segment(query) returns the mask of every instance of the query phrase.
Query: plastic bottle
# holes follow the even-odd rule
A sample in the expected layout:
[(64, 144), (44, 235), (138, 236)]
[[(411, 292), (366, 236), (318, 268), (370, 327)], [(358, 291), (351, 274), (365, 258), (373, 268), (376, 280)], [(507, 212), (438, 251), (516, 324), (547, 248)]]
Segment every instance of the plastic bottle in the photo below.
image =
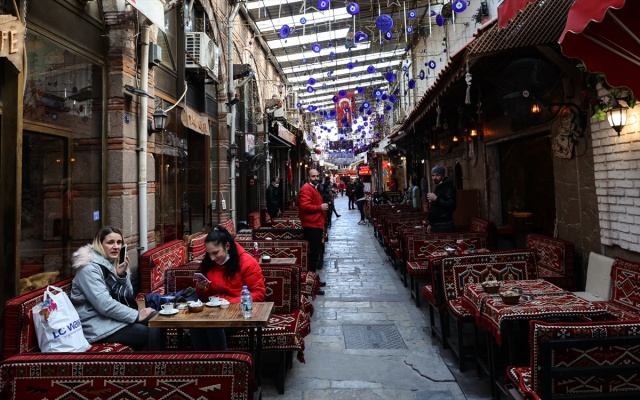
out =
[(252, 316), (252, 298), (250, 292), (247, 287), (248, 286), (243, 286), (241, 293), (241, 302), (242, 308), (243, 318), (251, 318)]

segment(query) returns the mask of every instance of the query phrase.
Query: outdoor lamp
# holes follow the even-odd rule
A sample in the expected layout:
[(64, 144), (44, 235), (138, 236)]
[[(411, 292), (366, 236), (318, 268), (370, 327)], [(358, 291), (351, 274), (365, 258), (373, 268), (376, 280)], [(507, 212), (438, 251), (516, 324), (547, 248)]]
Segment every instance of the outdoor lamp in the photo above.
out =
[(452, 139), (453, 142), (458, 142), (459, 140), (458, 136), (456, 135), (454, 135)]
[(164, 130), (166, 128), (166, 124), (168, 116), (168, 115), (164, 110), (160, 109), (156, 109), (153, 114), (154, 129), (156, 132), (160, 132)]
[(231, 145), (230, 143), (228, 150), (227, 148), (228, 156), (231, 158), (235, 158), (237, 155), (238, 147), (236, 143), (232, 143)]
[(628, 107), (625, 107), (619, 104), (621, 103), (616, 103), (616, 105), (610, 108), (607, 112), (607, 118), (610, 125), (618, 134), (619, 136), (622, 129), (626, 124), (627, 111)]
[(476, 129), (471, 129), (470, 133), (470, 137), (477, 137), (478, 135), (478, 133)]

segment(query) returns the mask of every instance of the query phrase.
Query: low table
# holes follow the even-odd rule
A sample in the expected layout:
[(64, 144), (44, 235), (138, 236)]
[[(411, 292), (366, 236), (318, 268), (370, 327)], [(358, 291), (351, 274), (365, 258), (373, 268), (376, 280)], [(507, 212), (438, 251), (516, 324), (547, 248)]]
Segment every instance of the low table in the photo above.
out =
[(296, 257), (283, 257), (279, 258), (271, 258), (269, 262), (264, 262), (261, 257), (259, 263), (261, 265), (296, 265), (297, 259)]
[[(255, 362), (255, 375), (258, 386), (261, 386), (262, 378), (262, 328), (268, 326), (274, 302), (253, 302), (253, 314), (251, 318), (243, 319), (241, 305), (238, 303), (232, 303), (226, 310), (219, 307), (204, 307), (203, 311), (195, 313), (184, 310), (179, 310), (179, 312), (173, 315), (167, 315), (157, 314), (149, 320), (148, 326), (152, 328), (174, 328), (178, 329), (191, 328), (250, 328), (249, 335), (249, 339), (250, 353), (254, 356)], [(254, 349), (254, 330), (256, 334), (257, 347)]]

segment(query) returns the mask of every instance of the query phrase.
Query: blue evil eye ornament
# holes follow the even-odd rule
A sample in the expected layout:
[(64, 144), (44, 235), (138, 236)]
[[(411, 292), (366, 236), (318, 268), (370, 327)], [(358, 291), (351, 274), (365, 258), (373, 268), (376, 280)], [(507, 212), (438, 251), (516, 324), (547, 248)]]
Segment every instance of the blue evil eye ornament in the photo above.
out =
[(313, 93), (314, 91), (313, 87), (309, 86), (308, 86), (306, 90), (308, 93)]
[(317, 4), (317, 6), (318, 10), (323, 11), (327, 10), (330, 6), (330, 1), (328, 0), (319, 0)]
[(454, 1), (452, 4), (452, 10), (457, 13), (461, 13), (465, 11), (467, 7), (467, 3), (466, 0), (454, 0)]
[(346, 9), (347, 13), (353, 16), (358, 14), (360, 10), (359, 5), (356, 3), (349, 3), (346, 7)]
[(390, 95), (389, 97), (389, 101), (393, 103), (395, 103), (397, 101), (397, 97), (394, 95)]
[(416, 81), (414, 79), (410, 79), (408, 82), (408, 85), (409, 89), (414, 89), (416, 85)]
[(380, 30), (385, 32), (390, 30), (393, 26), (393, 20), (389, 15), (385, 14), (382, 14), (376, 18), (376, 22), (375, 23), (377, 28)]
[(432, 17), (436, 15), (436, 12), (433, 10), (430, 11), (430, 16)]
[(407, 28), (407, 32), (408, 34), (412, 34), (414, 31), (413, 27), (409, 26)]
[(304, 17), (300, 18), (300, 23), (303, 25), (305, 25), (307, 21), (308, 20)]
[(347, 91), (345, 90), (340, 90), (338, 93), (339, 96), (342, 97), (346, 97), (347, 93)]
[(411, 19), (415, 19), (417, 16), (417, 12), (414, 10), (410, 10), (407, 14), (408, 18)]
[(290, 34), (290, 27), (286, 24), (282, 26), (280, 30), (279, 35), (282, 39), (286, 39)]
[(396, 77), (394, 73), (391, 71), (389, 71), (385, 73), (385, 79), (389, 82), (391, 83), (395, 81)]
[(386, 94), (382, 94), (384, 95), (380, 98), (384, 101), (386, 101), (388, 99), (388, 95)]
[(443, 16), (440, 14), (439, 13), (436, 17), (436, 22), (438, 26), (443, 26), (445, 21)]
[(371, 65), (368, 67), (367, 68), (367, 72), (370, 74), (372, 74), (376, 72), (376, 70), (375, 66)]
[(296, 102), (296, 107), (299, 108), (303, 107), (302, 106), (302, 105), (299, 101), (297, 104)]
[(383, 96), (384, 93), (381, 88), (380, 90), (379, 88), (374, 91), (374, 96), (379, 99), (380, 98)]
[(421, 70), (419, 74), (419, 78), (422, 80), (426, 79), (425, 78), (425, 74), (424, 70)]
[(432, 60), (428, 62), (428, 67), (432, 69), (435, 69), (436, 67), (436, 62)]
[(365, 90), (363, 87), (357, 87), (356, 89), (358, 94), (363, 94)]
[(316, 53), (320, 53), (320, 52), (322, 48), (320, 44), (316, 43), (312, 45), (312, 51)]
[(337, 103), (339, 100), (338, 96), (333, 95), (335, 96), (332, 97), (332, 101), (335, 103)]
[(393, 39), (393, 35), (391, 31), (386, 31), (384, 34), (385, 39), (389, 41)]
[(309, 77), (308, 84), (312, 86), (313, 85), (317, 82), (316, 81), (314, 78), (310, 78)]
[(368, 35), (365, 33), (361, 31), (357, 31), (354, 36), (354, 39), (356, 43), (358, 43), (362, 42), (367, 39), (368, 39)]
[(333, 58), (333, 56), (334, 58), (336, 54), (334, 53), (336, 52), (331, 51), (333, 52), (330, 52), (329, 56)]
[(350, 62), (346, 65), (347, 67), (347, 69), (352, 70), (355, 66), (356, 65), (352, 62)]

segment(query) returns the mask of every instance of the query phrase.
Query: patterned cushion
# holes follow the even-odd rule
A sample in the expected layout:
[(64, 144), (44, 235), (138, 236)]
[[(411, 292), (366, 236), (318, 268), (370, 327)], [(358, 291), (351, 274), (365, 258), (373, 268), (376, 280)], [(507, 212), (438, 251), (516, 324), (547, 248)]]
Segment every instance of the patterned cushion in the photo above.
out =
[[(542, 350), (543, 344), (552, 340), (601, 339), (586, 347), (578, 348), (578, 342), (568, 342), (566, 346), (550, 350), (551, 368), (555, 369), (570, 368), (591, 368), (592, 374), (588, 369), (579, 376), (567, 375), (560, 379), (553, 379), (551, 391), (554, 396), (577, 394), (587, 397), (604, 393), (640, 392), (640, 321), (631, 322), (549, 323), (534, 320), (530, 322), (532, 375), (530, 388), (538, 395), (542, 397), (544, 369), (542, 365)], [(606, 367), (615, 365), (629, 367), (635, 366), (635, 371), (627, 370), (627, 374), (610, 372), (605, 377), (603, 371)], [(607, 342), (607, 338), (625, 336), (639, 337), (630, 344)]]
[(205, 231), (190, 235), (185, 238), (186, 245), (187, 257), (188, 262), (197, 261), (201, 261), (205, 257), (206, 253), (205, 240), (209, 232)]
[(276, 218), (271, 221), (271, 229), (302, 229), (301, 221), (297, 218), (292, 219), (282, 218)]
[(633, 312), (640, 313), (640, 268), (636, 269), (634, 266), (627, 263), (628, 268), (622, 267), (625, 263), (620, 262), (616, 259), (612, 267), (611, 275), (613, 284), (612, 293), (612, 297), (610, 301), (613, 305), (623, 309), (627, 309)]
[(538, 400), (540, 399), (533, 391), (531, 387), (531, 367), (507, 367), (507, 376), (514, 384), (516, 388), (520, 394), (524, 398), (529, 398), (532, 400)]
[(266, 296), (265, 301), (270, 301), (274, 302), (273, 313), (280, 314), (289, 314), (300, 308), (300, 271), (298, 267), (294, 266), (288, 266), (271, 265), (261, 267), (264, 276), (266, 291)]
[(250, 229), (256, 229), (260, 227), (260, 213), (257, 211), (253, 211), (255, 212), (251, 212), (248, 216), (248, 224)]
[(252, 230), (253, 240), (265, 240), (269, 238), (271, 240), (304, 240), (303, 229), (273, 229), (261, 228)]
[(144, 294), (148, 293), (161, 292), (164, 288), (164, 274), (166, 270), (182, 265), (186, 262), (186, 256), (184, 242), (181, 240), (175, 240), (161, 245), (140, 255), (139, 266), (140, 281), (141, 283), (140, 292)]
[(572, 243), (564, 240), (538, 234), (529, 234), (527, 237), (527, 247), (535, 251), (536, 255), (536, 262), (539, 268), (538, 275), (543, 278), (547, 278), (554, 283), (564, 283), (555, 278), (569, 278), (567, 283), (571, 286), (560, 286), (571, 290), (575, 285), (574, 258), (574, 247)]
[(406, 266), (407, 272), (410, 276), (421, 277), (425, 277), (430, 276), (430, 265), (429, 261), (418, 261), (414, 262), (406, 262)]
[(446, 247), (456, 247), (456, 241), (463, 238), (468, 244), (472, 244), (477, 248), (486, 248), (486, 236), (484, 233), (460, 232), (455, 233), (438, 233), (419, 235), (411, 235), (406, 237), (406, 251), (407, 261), (413, 261), (428, 260), (429, 256), (434, 252), (443, 250)]
[(462, 301), (462, 299), (454, 299), (448, 301), (449, 310), (458, 318), (473, 318), (473, 312), (468, 308), (465, 305)]
[(90, 355), (73, 353), (55, 354), (20, 355), (4, 361), (0, 367), (2, 380), (0, 398), (8, 400), (27, 399), (95, 399), (99, 398), (120, 399), (199, 399), (208, 398), (238, 400), (253, 399), (253, 368), (251, 356), (247, 353), (233, 352), (207, 353), (173, 353), (169, 354), (149, 353), (105, 353), (98, 355)]
[(235, 224), (233, 220), (229, 220), (225, 222), (220, 224), (219, 225), (225, 228), (231, 235), (231, 236), (235, 238), (236, 234), (236, 229)]

